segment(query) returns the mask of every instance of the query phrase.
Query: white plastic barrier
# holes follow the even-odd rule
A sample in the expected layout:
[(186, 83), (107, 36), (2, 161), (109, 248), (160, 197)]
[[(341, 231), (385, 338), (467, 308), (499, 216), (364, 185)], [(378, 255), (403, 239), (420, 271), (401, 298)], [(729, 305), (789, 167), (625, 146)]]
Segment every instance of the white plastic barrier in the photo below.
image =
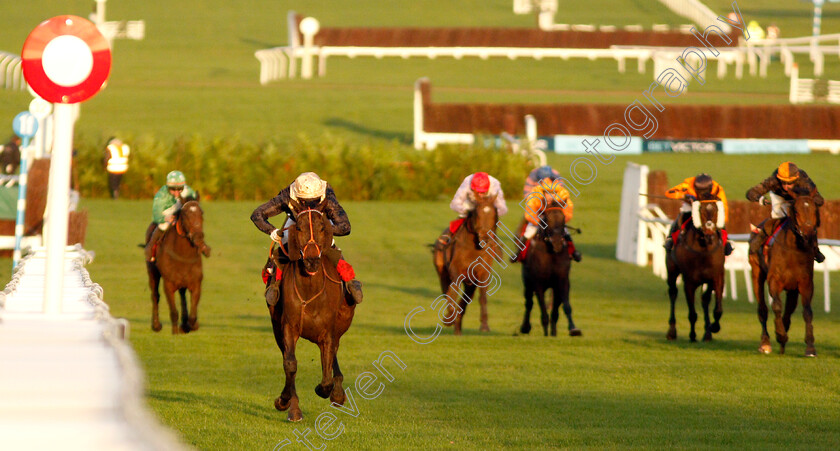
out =
[(84, 266), (92, 261), (93, 255), (76, 245), (65, 250), (61, 312), (57, 315), (46, 315), (43, 310), (44, 280), (46, 257), (44, 250), (39, 249), (22, 260), (0, 296), (0, 417), (0, 450), (40, 449), (87, 450), (172, 450), (183, 449), (172, 433), (160, 426), (148, 412), (143, 399), (143, 376), (132, 350), (125, 340), (128, 334), (128, 321), (111, 317), (100, 286), (92, 282)]
[(6, 52), (0, 51), (0, 87), (9, 90), (24, 90), (28, 87), (22, 75), (22, 61), (20, 56)]

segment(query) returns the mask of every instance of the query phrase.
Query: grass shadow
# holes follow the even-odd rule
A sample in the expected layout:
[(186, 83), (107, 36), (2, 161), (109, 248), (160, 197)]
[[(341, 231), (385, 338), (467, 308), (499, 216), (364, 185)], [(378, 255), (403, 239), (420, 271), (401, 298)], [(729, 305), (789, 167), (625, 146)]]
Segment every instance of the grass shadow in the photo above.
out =
[(375, 138), (385, 139), (392, 141), (396, 141), (403, 144), (413, 144), (412, 133), (396, 132), (372, 129), (356, 123), (351, 122), (345, 119), (336, 117), (331, 117), (323, 121), (323, 125), (331, 127), (341, 128), (348, 131)]

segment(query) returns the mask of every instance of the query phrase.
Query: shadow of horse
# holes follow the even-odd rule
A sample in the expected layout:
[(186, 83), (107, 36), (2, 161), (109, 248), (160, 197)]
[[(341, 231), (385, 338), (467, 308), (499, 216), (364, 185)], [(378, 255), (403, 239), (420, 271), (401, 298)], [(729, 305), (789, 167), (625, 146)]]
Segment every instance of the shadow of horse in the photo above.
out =
[(292, 199), (290, 206), (296, 213), (296, 223), (289, 229), (288, 254), (291, 261), (281, 266), (280, 302), (269, 308), (275, 340), (283, 354), (285, 378), (285, 385), (280, 396), (276, 398), (274, 405), (277, 410), (288, 411), (288, 421), (300, 421), (302, 416), (295, 384), (297, 365), (295, 350), (298, 339), (302, 337), (318, 345), (320, 350), (323, 379), (314, 389), (320, 398), (329, 398), (331, 402), (343, 405), (346, 399), (342, 385), (343, 379), (337, 358), (337, 354), (341, 336), (349, 329), (354, 315), (355, 305), (347, 296), (334, 264), (325, 264), (329, 252), (339, 252), (332, 248), (332, 225), (323, 212), (324, 202), (313, 208), (306, 208)]
[[(161, 239), (155, 251), (155, 262), (146, 262), (152, 301), (152, 310), (151, 327), (156, 332), (163, 329), (159, 319), (160, 282), (163, 278), (164, 291), (169, 307), (173, 334), (187, 333), (198, 329), (197, 310), (201, 294), (201, 283), (203, 278), (202, 253), (209, 257), (211, 248), (204, 242), (203, 221), (203, 212), (197, 200), (188, 200), (177, 213), (174, 225), (169, 228)], [(178, 325), (178, 309), (175, 303), (174, 294), (177, 289), (181, 302), (181, 321)], [(190, 307), (187, 309), (186, 291), (190, 291)], [(147, 233), (147, 242), (155, 227), (151, 227)]]
[[(675, 301), (678, 293), (677, 284), (677, 276), (682, 275), (685, 296), (689, 312), (689, 320), (691, 325), (689, 337), (692, 342), (696, 341), (695, 323), (698, 317), (695, 307), (695, 290), (704, 284), (709, 284), (702, 295), (702, 304), (704, 312), (704, 332), (703, 341), (711, 341), (713, 333), (719, 332), (720, 326), (719, 321), (723, 313), (722, 302), (725, 278), (724, 267), (724, 248), (720, 230), (724, 227), (724, 203), (711, 196), (693, 202), (691, 220), (686, 222), (684, 230), (680, 234), (673, 247), (666, 257), (667, 279), (670, 305), (669, 329), (666, 336), (668, 340), (676, 340)], [(714, 323), (710, 322), (709, 307), (713, 291), (715, 295)]]
[[(801, 297), (806, 334), (805, 339), (806, 346), (805, 357), (816, 357), (812, 324), (813, 316), (811, 305), (814, 288), (813, 282), (814, 250), (818, 224), (818, 208), (812, 196), (801, 192), (792, 205), (789, 218), (783, 220), (781, 226), (772, 238), (773, 242), (765, 252), (760, 244), (751, 246), (749, 257), (753, 279), (753, 287), (757, 300), (759, 321), (762, 325), (761, 342), (759, 349), (760, 353), (769, 354), (772, 350), (766, 324), (768, 315), (764, 286), (766, 280), (772, 301), (772, 306), (775, 316), (775, 328), (776, 340), (780, 346), (780, 355), (784, 353), (791, 321), (791, 315), (795, 311), (799, 297)], [(771, 231), (766, 236), (773, 236), (779, 220), (766, 220), (759, 226)], [(781, 296), (784, 290), (786, 297), (783, 314)], [(751, 240), (756, 239), (756, 234), (752, 233)]]
[(530, 316), (533, 305), (533, 296), (536, 294), (540, 309), (541, 319), (544, 335), (548, 336), (549, 317), (545, 303), (545, 291), (552, 289), (553, 298), (551, 317), (551, 336), (557, 336), (557, 322), (559, 318), (559, 308), (561, 304), (568, 323), (569, 336), (581, 336), (581, 331), (574, 325), (569, 298), (570, 285), (569, 280), (571, 262), (565, 237), (565, 215), (558, 201), (554, 200), (540, 214), (541, 223), (535, 236), (531, 239), (529, 248), (523, 261), (522, 272), (525, 300), (525, 312), (520, 332), (527, 335), (531, 329)]
[[(438, 274), (442, 293), (446, 295), (448, 306), (442, 320), (445, 325), (454, 325), (454, 335), (462, 335), (462, 318), (468, 304), (472, 301), (476, 288), (479, 288), (480, 318), (480, 331), (485, 332), (489, 331), (487, 308), (487, 287), (493, 275), (490, 271), (492, 267), (494, 256), (502, 255), (497, 241), (491, 238), (491, 231), (494, 237), (499, 215), (494, 204), (497, 196), (477, 196), (474, 209), (467, 217), (452, 237), (449, 245), (442, 248), (438, 245), (433, 251), (433, 261)], [(457, 304), (458, 291), (463, 283), (463, 291)], [(438, 300), (431, 306), (437, 309)], [(485, 283), (480, 287), (475, 283)]]

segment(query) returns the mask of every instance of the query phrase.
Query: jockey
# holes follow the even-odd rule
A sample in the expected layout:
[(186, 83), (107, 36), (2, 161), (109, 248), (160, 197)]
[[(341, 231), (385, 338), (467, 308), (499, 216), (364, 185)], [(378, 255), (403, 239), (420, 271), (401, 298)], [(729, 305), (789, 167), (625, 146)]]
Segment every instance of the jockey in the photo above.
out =
[[(570, 194), (559, 179), (559, 174), (546, 165), (533, 171), (529, 177), (529, 181), (532, 175), (543, 178), (538, 180), (527, 195), (528, 199), (524, 218), (527, 224), (520, 234), (519, 241), (529, 242), (538, 232), (539, 214), (550, 203), (552, 198), (561, 202), (566, 224), (570, 222), (573, 216), (574, 205), (570, 198)], [(577, 262), (581, 261), (581, 253), (577, 251), (568, 230), (564, 230), (569, 256)], [(512, 262), (524, 260), (528, 247), (526, 246), (515, 259), (511, 259)]]
[[(749, 189), (746, 195), (747, 199), (763, 205), (767, 204), (764, 194), (769, 193), (772, 207), (771, 216), (773, 220), (787, 217), (792, 202), (795, 198), (794, 189), (799, 188), (811, 193), (818, 208), (824, 204), (824, 200), (818, 191), (815, 184), (804, 171), (791, 162), (783, 162), (767, 179)], [(815, 254), (815, 261), (820, 262), (824, 261), (825, 257), (819, 250), (818, 242), (813, 243)], [(760, 236), (762, 240), (756, 240), (759, 246), (765, 241), (768, 235), (762, 226), (756, 233)], [(773, 226), (780, 221), (772, 221)], [(756, 252), (759, 249), (750, 249)], [(817, 222), (819, 226), (819, 214)]]
[(195, 192), (186, 183), (185, 175), (180, 171), (174, 170), (167, 175), (165, 185), (161, 187), (154, 197), (152, 209), (152, 221), (147, 232), (147, 243), (145, 247), (145, 256), (147, 262), (154, 262), (154, 249), (161, 238), (173, 222), (175, 213), (179, 211), (186, 198), (195, 197)]
[(530, 172), (523, 187), (523, 199), (528, 197), (528, 196), (539, 183), (541, 181), (547, 178), (550, 178), (555, 181), (561, 175), (555, 170), (547, 165), (535, 169)]
[(457, 190), (450, 204), (450, 208), (458, 214), (458, 218), (450, 223), (450, 227), (445, 230), (438, 240), (439, 246), (445, 246), (450, 243), (451, 238), (460, 227), (469, 213), (475, 209), (475, 199), (479, 197), (489, 197), (496, 196), (494, 203), (498, 216), (503, 216), (508, 210), (505, 202), (503, 190), (499, 181), (485, 172), (477, 172), (466, 177)]
[[(670, 252), (673, 247), (674, 241), (673, 236), (691, 216), (693, 202), (702, 197), (713, 196), (722, 202), (724, 206), (724, 222), (728, 221), (728, 204), (724, 189), (707, 174), (702, 173), (694, 177), (687, 178), (681, 183), (673, 187), (666, 192), (666, 197), (684, 201), (680, 209), (680, 215), (673, 223), (664, 244), (666, 251)], [(727, 239), (727, 234), (724, 226), (721, 231), (725, 245), (725, 256), (731, 255), (733, 249), (731, 244)]]
[[(331, 186), (312, 171), (301, 174), (287, 187), (282, 190), (272, 199), (256, 208), (250, 218), (257, 228), (270, 236), (273, 241), (283, 246), (288, 239), (288, 228), (282, 231), (271, 224), (268, 218), (285, 212), (293, 224), (296, 213), (290, 206), (291, 199), (296, 201), (306, 208), (313, 208), (326, 201), (324, 213), (331, 222), (333, 229), (333, 236), (345, 236), (350, 234), (351, 226), (348, 217), (339, 203)], [(357, 304), (362, 302), (363, 296), (360, 282), (355, 279), (355, 274), (351, 266), (344, 260), (340, 250), (333, 245), (332, 250), (324, 250), (324, 256), (335, 264), (348, 293)], [(276, 288), (267, 290), (267, 300), (271, 306), (277, 302), (280, 290)], [(274, 270), (274, 264), (269, 260), (264, 270), (271, 274)]]

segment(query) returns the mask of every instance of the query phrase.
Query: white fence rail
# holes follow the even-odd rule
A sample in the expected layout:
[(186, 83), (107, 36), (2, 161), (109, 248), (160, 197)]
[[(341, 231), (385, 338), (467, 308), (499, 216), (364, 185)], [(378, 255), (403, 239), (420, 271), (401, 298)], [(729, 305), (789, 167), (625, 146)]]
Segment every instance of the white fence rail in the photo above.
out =
[[(799, 78), (799, 72), (798, 65), (794, 64), (790, 76), (790, 88), (789, 97), (790, 103), (794, 104), (811, 103), (820, 100), (816, 92), (817, 82), (815, 79), (809, 79)], [(822, 100), (834, 104), (840, 103), (840, 81), (831, 80), (827, 80), (825, 96)]]
[(727, 24), (717, 21), (718, 15), (703, 3), (698, 0), (658, 0), (664, 5), (676, 14), (686, 18), (699, 25), (705, 27), (711, 24), (717, 24), (726, 33), (731, 32), (731, 27)]
[(27, 84), (22, 75), (22, 61), (20, 56), (6, 52), (0, 51), (0, 86), (8, 90), (26, 90)]
[(111, 318), (100, 286), (92, 282), (84, 266), (92, 260), (92, 255), (78, 246), (65, 251), (64, 272), (64, 290), (61, 294), (62, 311), (54, 316), (43, 313), (44, 282), (46, 266), (46, 253), (41, 249), (23, 259), (0, 297), (0, 438), (0, 450), (40, 449), (85, 450), (119, 449), (124, 450), (172, 450), (183, 449), (172, 433), (160, 426), (147, 409), (143, 400), (143, 377), (135, 356), (127, 342), (128, 321)]

